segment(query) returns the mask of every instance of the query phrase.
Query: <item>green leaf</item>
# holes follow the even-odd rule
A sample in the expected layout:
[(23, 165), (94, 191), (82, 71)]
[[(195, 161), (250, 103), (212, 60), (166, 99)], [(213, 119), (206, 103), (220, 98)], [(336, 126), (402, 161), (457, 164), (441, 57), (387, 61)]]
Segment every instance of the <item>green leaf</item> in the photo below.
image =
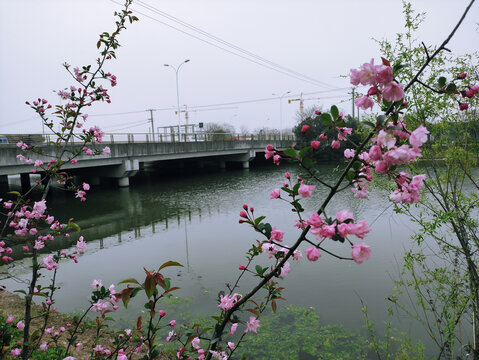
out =
[(369, 121), (365, 121), (362, 123), (373, 128), (377, 127), (376, 126), (375, 124)]
[(306, 168), (310, 168), (314, 166), (315, 162), (310, 158), (309, 157), (304, 159), (303, 160), (303, 164)]
[(439, 88), (441, 88), (445, 86), (447, 80), (446, 77), (440, 77), (438, 80), (438, 84)]
[(283, 151), (284, 153), (285, 154), (293, 158), (297, 158), (297, 154), (296, 150), (295, 150), (292, 148), (288, 148)]
[(311, 148), (311, 146), (308, 146), (300, 150), (299, 155), (300, 158), (304, 158), (303, 157)]
[(261, 276), (264, 273), (262, 267), (260, 265), (256, 265), (255, 268), (257, 274)]
[(448, 94), (450, 94), (456, 91), (457, 89), (456, 85), (453, 83), (449, 83), (446, 88), (445, 91)]
[(183, 265), (177, 262), (173, 261), (168, 261), (164, 263), (159, 267), (158, 271), (159, 271), (164, 268), (174, 266), (178, 266), (183, 267)]
[(294, 185), (293, 189), (292, 189), (295, 194), (298, 194), (299, 187), (301, 186), (301, 183), (298, 183)]
[(331, 114), (333, 118), (333, 119), (337, 119), (339, 116), (339, 112), (338, 108), (334, 105), (332, 105), (331, 108)]
[(265, 216), (261, 216), (257, 218), (256, 218), (254, 222), (256, 226), (257, 225), (263, 220), (267, 217)]
[(332, 119), (330, 114), (326, 113), (322, 113), (320, 116), (321, 119), (324, 125), (329, 126), (332, 124)]
[(153, 295), (156, 289), (156, 283), (153, 276), (147, 275), (145, 279), (144, 287), (146, 295), (149, 298)]
[[(386, 119), (386, 116), (384, 115), (379, 115), (376, 119), (377, 122), (379, 126), (382, 126), (384, 123)], [(388, 106), (392, 105), (392, 103), (388, 103), (391, 104)]]
[(134, 283), (140, 285), (140, 284), (137, 280), (133, 278), (128, 278), (130, 279), (126, 279), (119, 282), (118, 284), (129, 283)]
[(270, 238), (272, 229), (272, 226), (268, 223), (266, 223), (264, 227), (264, 234), (269, 238)]
[(18, 195), (16, 196), (21, 197), (21, 194), (19, 192), (15, 191), (11, 191), (7, 193), (9, 194)]

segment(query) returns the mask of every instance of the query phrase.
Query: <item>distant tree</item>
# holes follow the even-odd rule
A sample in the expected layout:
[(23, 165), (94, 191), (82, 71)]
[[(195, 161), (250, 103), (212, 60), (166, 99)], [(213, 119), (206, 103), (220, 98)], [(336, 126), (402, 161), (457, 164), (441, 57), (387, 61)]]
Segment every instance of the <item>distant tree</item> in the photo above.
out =
[(215, 141), (224, 140), (232, 137), (235, 132), (235, 129), (233, 125), (226, 123), (221, 124), (217, 123), (205, 123), (205, 132), (208, 141)]

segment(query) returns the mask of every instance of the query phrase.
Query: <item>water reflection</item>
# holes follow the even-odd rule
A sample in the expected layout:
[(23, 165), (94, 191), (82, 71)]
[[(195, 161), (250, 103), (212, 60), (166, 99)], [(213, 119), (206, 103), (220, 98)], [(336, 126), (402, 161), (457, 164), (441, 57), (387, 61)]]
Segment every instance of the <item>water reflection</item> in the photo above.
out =
[[(295, 167), (281, 169), (271, 168), (252, 168), (248, 171), (205, 172), (173, 179), (160, 172), (151, 171), (133, 179), (131, 188), (96, 188), (91, 191), (86, 203), (72, 202), (72, 195), (56, 191), (49, 200), (52, 212), (66, 221), (72, 216), (81, 227), (83, 235), (88, 242), (87, 253), (79, 258), (79, 264), (62, 263), (58, 278), (63, 287), (62, 294), (55, 305), (62, 311), (70, 312), (86, 306), (91, 280), (101, 278), (104, 284), (116, 283), (123, 279), (134, 277), (141, 280), (145, 277), (143, 267), (152, 270), (169, 259), (183, 263), (184, 268), (170, 268), (165, 273), (172, 278), (172, 285), (182, 287), (177, 296), (193, 299), (191, 311), (213, 313), (217, 310), (215, 301), (217, 292), (225, 288), (225, 282), (232, 282), (238, 274), (238, 265), (244, 262), (244, 253), (259, 237), (248, 226), (237, 224), (238, 214), (244, 203), (255, 207), (256, 216), (266, 215), (269, 222), (285, 232), (285, 243), (292, 243), (298, 235), (289, 206), (282, 201), (269, 199), (269, 193), (284, 182), (282, 172), (287, 170), (295, 175)], [(390, 293), (392, 286), (391, 279), (397, 271), (396, 259), (400, 259), (409, 242), (409, 235), (412, 230), (410, 223), (392, 212), (389, 204), (380, 192), (373, 192), (369, 200), (355, 199), (349, 189), (338, 194), (327, 210), (329, 216), (342, 209), (348, 209), (354, 213), (356, 219), (374, 222), (373, 230), (366, 240), (374, 251), (370, 261), (361, 265), (338, 260), (324, 255), (316, 264), (305, 261), (292, 264), (292, 271), (284, 283), (286, 289), (283, 295), (289, 303), (317, 308), (325, 323), (339, 323), (355, 328), (362, 327), (361, 305), (357, 294), (369, 305), (371, 318), (381, 319), (385, 313), (385, 299)], [(328, 189), (319, 186), (313, 197), (303, 200), (307, 216), (318, 208)], [(131, 312), (120, 312), (119, 316), (128, 319), (129, 315), (141, 310), (144, 301), (131, 301), (129, 308)], [(325, 165), (322, 169), (325, 180), (332, 183), (336, 177), (334, 167)], [(239, 292), (244, 293), (256, 282), (257, 278), (246, 278), (240, 284)], [(334, 243), (329, 248), (346, 256), (350, 255), (350, 247)], [(21, 277), (26, 273), (19, 268), (17, 274)], [(261, 259), (263, 264), (269, 263), (266, 257)], [(66, 246), (58, 242), (57, 246)]]

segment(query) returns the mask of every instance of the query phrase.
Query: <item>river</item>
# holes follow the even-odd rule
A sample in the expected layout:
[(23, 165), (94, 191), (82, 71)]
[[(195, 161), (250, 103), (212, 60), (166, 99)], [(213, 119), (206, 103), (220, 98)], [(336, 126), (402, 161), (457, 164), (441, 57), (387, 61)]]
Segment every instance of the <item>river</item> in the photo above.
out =
[[(172, 260), (182, 263), (184, 268), (165, 268), (165, 274), (171, 277), (172, 286), (182, 287), (174, 294), (180, 298), (192, 299), (190, 312), (213, 313), (217, 310), (215, 299), (219, 290), (225, 290), (225, 282), (233, 283), (239, 273), (238, 265), (245, 262), (244, 253), (256, 239), (262, 240), (249, 226), (237, 223), (243, 203), (254, 207), (256, 216), (265, 215), (270, 223), (285, 232), (285, 244), (292, 244), (299, 233), (293, 225), (295, 220), (288, 204), (280, 200), (271, 200), (269, 194), (283, 183), (283, 172), (288, 171), (295, 177), (297, 168), (291, 165), (278, 166), (255, 166), (249, 169), (201, 170), (176, 176), (158, 170), (148, 169), (134, 177), (129, 188), (98, 186), (88, 192), (87, 201), (83, 203), (73, 199), (73, 194), (55, 190), (48, 201), (51, 212), (64, 221), (71, 217), (81, 226), (83, 235), (88, 243), (87, 251), (79, 259), (79, 263), (61, 262), (58, 281), (62, 288), (55, 305), (61, 312), (75, 312), (87, 305), (92, 279), (102, 279), (105, 286), (130, 277), (144, 278), (144, 268), (154, 270), (165, 261)], [(369, 199), (355, 199), (348, 188), (337, 195), (327, 208), (327, 213), (332, 217), (337, 210), (347, 209), (353, 212), (356, 220), (367, 220), (372, 230), (364, 241), (372, 248), (371, 260), (359, 265), (351, 261), (342, 261), (325, 254), (316, 262), (308, 262), (305, 258), (291, 264), (292, 271), (281, 283), (287, 303), (315, 308), (325, 324), (341, 324), (350, 329), (359, 329), (364, 325), (360, 298), (367, 305), (372, 319), (379, 321), (386, 316), (388, 303), (386, 299), (391, 293), (394, 279), (398, 276), (402, 255), (411, 243), (410, 235), (415, 229), (407, 218), (397, 215), (383, 190), (375, 189)], [(328, 189), (319, 186), (312, 197), (302, 200), (307, 216), (318, 208)], [(333, 165), (321, 165), (322, 178), (331, 184), (338, 175)], [(327, 248), (350, 257), (350, 247), (344, 244), (330, 243)], [(237, 292), (246, 293), (253, 285), (257, 278), (247, 277)], [(140, 310), (144, 302), (133, 299), (130, 308)], [(25, 278), (26, 273), (18, 264), (14, 271), (18, 277)], [(17, 283), (10, 280), (5, 283), (10, 290), (19, 287)], [(120, 310), (120, 318), (131, 320), (129, 313)], [(270, 264), (263, 254), (261, 263)]]

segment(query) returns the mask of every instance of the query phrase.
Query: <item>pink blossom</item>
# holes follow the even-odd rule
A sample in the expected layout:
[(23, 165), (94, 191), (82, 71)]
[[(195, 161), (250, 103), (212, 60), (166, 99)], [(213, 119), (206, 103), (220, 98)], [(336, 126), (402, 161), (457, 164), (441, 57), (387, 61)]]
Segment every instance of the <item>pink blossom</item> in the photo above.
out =
[(350, 233), (362, 239), (366, 236), (366, 234), (370, 232), (371, 230), (368, 226), (367, 222), (365, 221), (360, 221), (351, 225), (350, 232)]
[(34, 165), (35, 167), (39, 167), (43, 165), (43, 161), (41, 160), (35, 160)]
[(383, 161), (379, 161), (376, 163), (375, 170), (376, 172), (382, 174), (386, 174), (388, 171), (388, 167), (387, 162)]
[(338, 234), (343, 238), (344, 238), (349, 234), (351, 233), (351, 228), (353, 224), (349, 223), (342, 223), (337, 226), (337, 228)]
[(17, 322), (16, 326), (19, 330), (23, 330), (25, 326), (26, 325), (22, 322), (24, 321), (20, 321), (18, 322)]
[(230, 350), (234, 350), (235, 346), (233, 342), (228, 342), (227, 345)]
[(354, 104), (358, 107), (364, 110), (367, 110), (368, 108), (372, 109), (374, 105), (374, 101), (369, 97), (368, 96), (364, 96), (354, 100)]
[(111, 151), (109, 147), (107, 146), (103, 148), (102, 152), (105, 154), (111, 154)]
[(350, 149), (346, 149), (344, 152), (344, 157), (349, 159), (353, 158), (355, 154), (354, 150)]
[(11, 355), (14, 357), (18, 357), (21, 353), (21, 349), (19, 348), (15, 348), (11, 350)]
[(317, 261), (321, 256), (321, 254), (319, 250), (315, 247), (312, 247), (305, 250), (307, 257), (308, 260), (314, 262), (312, 261)]
[(396, 138), (395, 137), (392, 133), (381, 130), (378, 135), (376, 139), (377, 143), (380, 147), (386, 147), (390, 150), (394, 146), (396, 142)]
[(311, 147), (316, 150), (319, 148), (321, 143), (320, 142), (320, 141), (315, 140), (311, 142)]
[(309, 218), (307, 221), (307, 224), (312, 226), (313, 227), (319, 228), (321, 226), (322, 220), (318, 213), (313, 213)]
[(312, 192), (315, 188), (317, 186), (313, 185), (305, 185), (303, 181), (302, 181), (300, 186), (298, 190), (298, 194), (302, 196), (303, 198), (310, 197), (312, 196)]
[(397, 83), (393, 82), (391, 82), (386, 85), (385, 86), (383, 90), (383, 96), (386, 101), (392, 102), (396, 102), (401, 100), (404, 99), (405, 95), (402, 84)]
[(173, 327), (175, 326), (177, 322), (175, 321), (177, 320), (171, 320), (169, 323), (170, 326)]
[(341, 210), (336, 213), (336, 219), (340, 222), (345, 222), (345, 221), (350, 219), (353, 220), (354, 218), (352, 213), (346, 210)]
[(241, 295), (236, 293), (235, 294), (229, 295), (220, 295), (220, 303), (217, 307), (222, 309), (222, 310), (226, 311), (232, 308), (236, 302), (240, 300), (241, 299)]
[(15, 317), (11, 315), (7, 317), (6, 322), (8, 324), (13, 322), (14, 318)]
[(310, 128), (310, 126), (308, 125), (303, 125), (301, 129), (301, 131), (303, 134), (307, 132)]
[(323, 237), (330, 238), (330, 239), (335, 235), (336, 231), (335, 224), (331, 225), (324, 224), (321, 228), (320, 231), (320, 236)]
[(467, 73), (463, 72), (464, 73), (459, 74), (457, 78), (460, 79), (465, 79), (467, 77)]
[(323, 133), (319, 135), (319, 139), (324, 141), (327, 140), (327, 135), (324, 133)]
[(238, 268), (240, 270), (245, 270), (246, 268), (244, 265), (240, 264)]
[(86, 250), (86, 243), (83, 236), (80, 236), (76, 244), (76, 247), (79, 252), (82, 253)]
[(281, 272), (279, 276), (282, 278), (286, 277), (291, 271), (290, 264), (289, 262), (285, 262), (285, 263), (281, 269)]
[(352, 247), (352, 257), (354, 261), (358, 264), (360, 264), (369, 259), (371, 254), (371, 249), (366, 245), (362, 242), (361, 243), (355, 244)]
[(282, 241), (284, 234), (285, 233), (280, 231), (275, 227), (274, 226), (271, 232), (271, 235), (269, 240), (272, 241), (272, 240), (276, 240), (280, 242)]
[(386, 84), (392, 82), (393, 80), (393, 75), (392, 68), (389, 66), (382, 66), (380, 70), (378, 71), (376, 80), (377, 80), (378, 83)]
[(280, 198), (280, 189), (278, 188), (276, 189), (274, 189), (270, 194), (270, 199), (273, 199)]
[(369, 151), (369, 158), (373, 161), (381, 160), (382, 154), (380, 147), (377, 145), (375, 145), (371, 147)]
[(48, 255), (42, 259), (42, 262), (44, 266), (47, 270), (52, 270), (57, 269), (59, 265), (54, 260), (52, 255)]
[(273, 158), (273, 163), (279, 166), (280, 165), (281, 157), (278, 155), (274, 155)]
[(267, 145), (265, 149), (265, 158), (268, 159), (274, 156), (275, 154), (275, 148), (271, 145)]
[(409, 142), (414, 148), (418, 148), (427, 141), (427, 134), (429, 134), (429, 131), (422, 125), (419, 126), (419, 127), (412, 132), (409, 138)]
[(90, 185), (87, 183), (83, 182), (82, 186), (83, 190), (87, 191), (90, 190)]
[(238, 326), (238, 323), (234, 323), (231, 325), (230, 334), (233, 335), (235, 334), (233, 333), (235, 333)]
[(302, 254), (300, 250), (295, 250), (293, 253), (293, 260), (297, 260), (296, 261), (300, 259), (301, 257), (302, 259)]
[(102, 280), (93, 280), (92, 285), (91, 283), (91, 287), (95, 290), (99, 290), (102, 286)]
[(460, 103), (459, 105), (459, 109), (462, 111), (467, 110), (469, 106), (469, 104), (467, 103)]
[(247, 327), (245, 331), (246, 334), (248, 331), (252, 331), (256, 333), (257, 333), (257, 329), (260, 325), (260, 321), (253, 316), (252, 315), (246, 325)]
[(128, 358), (123, 349), (121, 349), (118, 351), (118, 355), (116, 359), (117, 360), (128, 360)]
[(72, 164), (76, 164), (78, 162), (77, 159), (72, 159), (71, 162)]
[(339, 149), (340, 147), (340, 142), (337, 140), (333, 140), (331, 144), (331, 148), (335, 149)]

